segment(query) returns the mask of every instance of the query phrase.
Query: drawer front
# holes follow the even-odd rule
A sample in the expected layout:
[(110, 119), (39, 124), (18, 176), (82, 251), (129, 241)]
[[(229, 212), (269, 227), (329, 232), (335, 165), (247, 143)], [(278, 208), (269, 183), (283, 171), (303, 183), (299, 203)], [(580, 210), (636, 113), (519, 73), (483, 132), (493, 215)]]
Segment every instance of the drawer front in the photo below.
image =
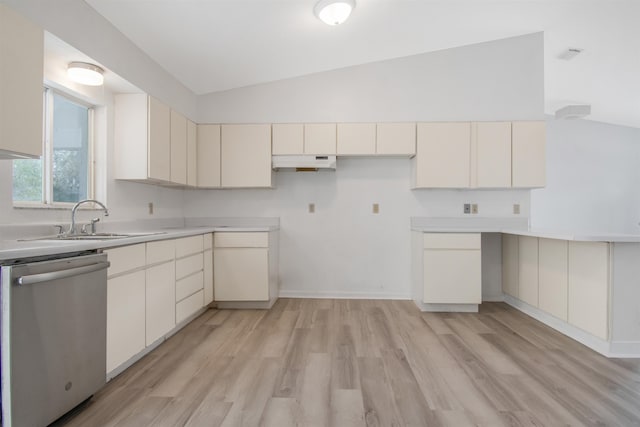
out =
[(202, 271), (197, 273), (180, 280), (176, 281), (176, 291), (175, 295), (176, 303), (195, 293), (198, 291), (203, 289), (203, 285), (204, 281), (203, 273)]
[(108, 270), (108, 276), (111, 276), (144, 267), (146, 263), (146, 244), (140, 244), (105, 250), (104, 252), (106, 253), (111, 264)]
[(203, 270), (203, 253), (198, 253), (200, 254), (193, 255), (186, 258), (180, 259), (176, 261), (176, 279), (180, 279), (185, 277), (198, 271)]
[(164, 241), (151, 242), (147, 243), (146, 254), (146, 264), (150, 265), (170, 261), (175, 258), (175, 240), (168, 240)]
[(176, 250), (176, 258), (181, 258), (198, 252), (202, 252), (203, 248), (203, 236), (201, 235), (184, 238), (177, 239), (175, 240)]
[(212, 233), (208, 233), (203, 236), (203, 240), (204, 250), (211, 249), (212, 249), (213, 245), (213, 235)]
[(182, 321), (197, 311), (204, 306), (203, 300), (204, 296), (203, 290), (198, 292), (183, 300), (176, 304), (176, 324)]
[(230, 248), (235, 247), (268, 247), (268, 232), (219, 232), (214, 234), (214, 247), (228, 247)]
[(481, 249), (481, 237), (480, 233), (424, 233), (423, 239), (424, 245), (424, 249)]

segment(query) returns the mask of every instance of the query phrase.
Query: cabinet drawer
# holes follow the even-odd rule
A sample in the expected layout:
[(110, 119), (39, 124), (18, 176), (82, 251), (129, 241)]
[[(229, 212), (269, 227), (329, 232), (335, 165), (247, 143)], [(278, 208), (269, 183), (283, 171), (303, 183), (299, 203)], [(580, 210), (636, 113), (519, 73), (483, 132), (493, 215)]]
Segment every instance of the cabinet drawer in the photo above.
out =
[(481, 237), (479, 233), (424, 233), (423, 239), (424, 249), (481, 249)]
[(176, 304), (176, 324), (182, 321), (203, 307), (204, 295), (202, 290), (181, 301)]
[(160, 241), (147, 243), (146, 254), (146, 264), (149, 265), (160, 263), (173, 260), (175, 257), (175, 240), (168, 240), (164, 241)]
[(220, 247), (268, 247), (268, 232), (221, 232), (219, 233), (214, 233), (214, 247)]
[(203, 257), (202, 253), (198, 253), (200, 254), (193, 255), (186, 258), (180, 259), (176, 261), (176, 279), (180, 279), (203, 269)]
[(203, 236), (201, 235), (189, 237), (175, 240), (175, 244), (176, 258), (181, 258), (198, 252), (202, 252), (203, 248)]
[(203, 236), (203, 250), (212, 249), (213, 243), (213, 235), (212, 233), (208, 233)]
[(176, 282), (175, 300), (178, 302), (195, 293), (203, 288), (204, 279), (202, 271), (197, 273), (180, 280)]
[(135, 269), (142, 268), (145, 266), (146, 258), (146, 244), (140, 244), (111, 249), (103, 251), (107, 254), (110, 264), (108, 271), (108, 275), (111, 276)]

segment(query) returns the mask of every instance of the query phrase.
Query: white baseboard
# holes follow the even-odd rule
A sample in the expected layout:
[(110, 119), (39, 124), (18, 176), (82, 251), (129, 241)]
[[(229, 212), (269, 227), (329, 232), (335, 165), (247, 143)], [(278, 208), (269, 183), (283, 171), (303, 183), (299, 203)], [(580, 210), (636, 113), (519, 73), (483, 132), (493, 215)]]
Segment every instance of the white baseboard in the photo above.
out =
[(503, 302), (506, 300), (505, 299), (504, 295), (500, 295), (494, 296), (496, 295), (492, 296), (482, 296), (482, 302)]
[(612, 341), (610, 344), (609, 356), (619, 358), (640, 358), (640, 342), (636, 341)]
[(414, 302), (419, 309), (423, 312), (454, 312), (473, 313), (477, 313), (479, 310), (479, 304), (430, 304), (419, 301), (414, 300)]
[(307, 298), (330, 299), (379, 299), (402, 300), (410, 300), (411, 298), (408, 294), (388, 293), (384, 292), (356, 291), (319, 291), (315, 290), (311, 291), (307, 290), (286, 290), (280, 289), (279, 293), (279, 297), (284, 298)]

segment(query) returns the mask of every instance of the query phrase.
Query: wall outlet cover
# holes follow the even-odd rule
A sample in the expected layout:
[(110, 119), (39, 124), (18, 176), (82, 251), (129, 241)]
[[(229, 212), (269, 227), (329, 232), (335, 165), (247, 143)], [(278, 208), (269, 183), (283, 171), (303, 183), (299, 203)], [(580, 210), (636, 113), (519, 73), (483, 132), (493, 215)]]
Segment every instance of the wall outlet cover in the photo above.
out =
[(470, 214), (471, 212), (471, 205), (467, 203), (463, 205), (463, 213), (466, 214)]
[(313, 203), (309, 203), (308, 208), (308, 212), (311, 213), (315, 213), (315, 204)]
[(513, 204), (513, 214), (520, 214), (520, 204)]
[(474, 214), (478, 214), (478, 204), (472, 204), (471, 207), (471, 213)]
[(374, 203), (372, 206), (372, 213), (374, 214), (378, 214), (379, 212), (379, 205), (378, 203)]

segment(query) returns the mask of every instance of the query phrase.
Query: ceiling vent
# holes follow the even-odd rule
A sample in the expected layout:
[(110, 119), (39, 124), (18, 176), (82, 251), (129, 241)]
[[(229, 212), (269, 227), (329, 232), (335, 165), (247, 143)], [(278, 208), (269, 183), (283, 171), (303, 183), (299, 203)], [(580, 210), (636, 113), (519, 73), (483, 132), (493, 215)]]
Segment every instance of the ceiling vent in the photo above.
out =
[(580, 48), (569, 48), (563, 52), (559, 55), (558, 56), (559, 59), (566, 60), (568, 61), (571, 60), (584, 51)]
[(591, 111), (591, 105), (569, 105), (559, 109), (555, 113), (555, 118), (559, 120), (565, 120), (580, 119), (590, 115)]

